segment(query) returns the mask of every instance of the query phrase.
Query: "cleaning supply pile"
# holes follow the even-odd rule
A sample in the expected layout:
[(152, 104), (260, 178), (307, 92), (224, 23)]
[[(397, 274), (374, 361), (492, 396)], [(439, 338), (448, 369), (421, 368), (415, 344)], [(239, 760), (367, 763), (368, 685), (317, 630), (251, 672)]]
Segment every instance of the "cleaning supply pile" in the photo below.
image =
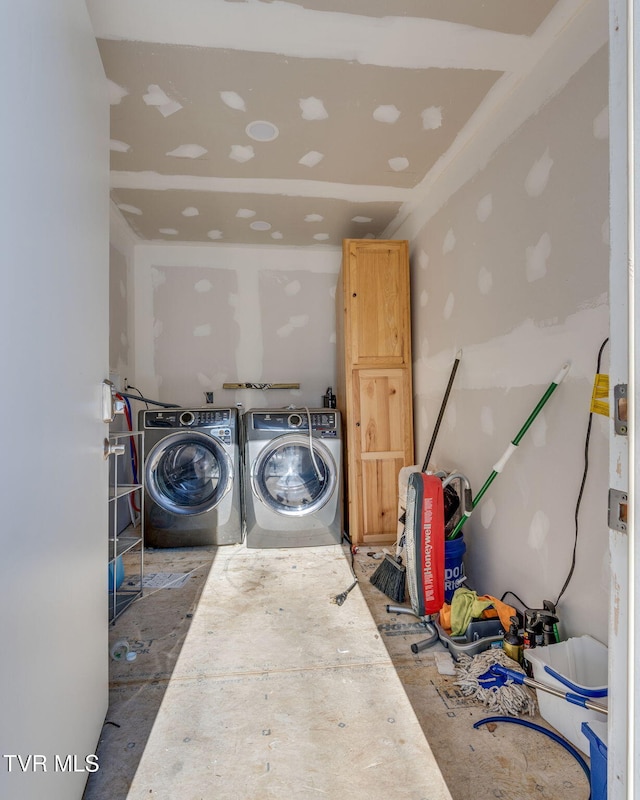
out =
[(497, 664), (524, 676), (524, 670), (501, 649), (491, 648), (472, 657), (464, 654), (460, 655), (456, 668), (457, 679), (454, 683), (459, 686), (462, 694), (466, 697), (473, 697), (488, 707), (490, 711), (496, 714), (508, 716), (515, 716), (526, 714), (533, 716), (538, 709), (534, 693), (525, 685), (507, 679), (504, 684), (497, 687), (486, 687), (480, 679), (485, 676), (492, 666)]

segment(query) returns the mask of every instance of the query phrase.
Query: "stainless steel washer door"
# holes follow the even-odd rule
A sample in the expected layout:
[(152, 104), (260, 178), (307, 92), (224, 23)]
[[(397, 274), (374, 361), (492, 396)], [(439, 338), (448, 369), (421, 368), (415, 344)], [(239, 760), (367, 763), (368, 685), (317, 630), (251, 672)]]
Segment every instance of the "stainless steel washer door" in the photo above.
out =
[(336, 486), (336, 464), (330, 452), (318, 439), (313, 439), (313, 459), (308, 436), (293, 434), (288, 434), (271, 441), (260, 453), (256, 459), (251, 471), (252, 488), (255, 495), (273, 511), (283, 515), (301, 517), (315, 512), (323, 507), (332, 496)]
[(196, 515), (210, 511), (216, 507), (231, 488), (233, 481), (233, 470), (231, 458), (217, 439), (197, 431), (181, 431), (169, 435), (156, 444), (148, 454), (145, 467), (146, 487), (151, 499), (164, 510), (177, 515)]

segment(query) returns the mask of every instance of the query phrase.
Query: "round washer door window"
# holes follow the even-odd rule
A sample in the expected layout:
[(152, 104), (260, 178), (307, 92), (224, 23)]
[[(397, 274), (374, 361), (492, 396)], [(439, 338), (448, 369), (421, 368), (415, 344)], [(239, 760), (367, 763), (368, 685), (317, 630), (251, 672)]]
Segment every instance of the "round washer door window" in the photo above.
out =
[(148, 454), (145, 468), (146, 488), (151, 499), (164, 510), (177, 515), (196, 515), (210, 511), (216, 507), (232, 486), (233, 472), (231, 458), (217, 439), (200, 432), (190, 431), (170, 434), (155, 445)]
[(256, 459), (252, 469), (251, 476), (254, 494), (273, 511), (286, 516), (305, 516), (322, 508), (330, 500), (336, 485), (336, 467), (334, 459), (326, 447), (316, 439), (313, 440), (313, 454), (311, 449), (308, 436), (289, 434), (275, 439), (262, 450)]

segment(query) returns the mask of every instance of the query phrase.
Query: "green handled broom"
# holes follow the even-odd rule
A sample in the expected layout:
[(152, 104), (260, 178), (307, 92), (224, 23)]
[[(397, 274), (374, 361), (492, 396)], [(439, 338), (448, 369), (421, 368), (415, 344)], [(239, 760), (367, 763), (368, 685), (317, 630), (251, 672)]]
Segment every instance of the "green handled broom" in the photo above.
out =
[[(396, 603), (404, 602), (406, 590), (406, 569), (402, 562), (401, 554), (404, 543), (404, 527), (406, 520), (406, 513), (403, 500), (406, 496), (409, 474), (403, 473), (412, 471), (408, 468), (401, 470), (399, 478), (399, 505), (403, 509), (399, 519), (399, 532), (395, 557), (387, 554), (370, 579), (371, 583)], [(459, 363), (462, 351), (460, 350), (456, 355), (439, 413), (423, 465), (422, 472), (426, 472), (433, 450)]]

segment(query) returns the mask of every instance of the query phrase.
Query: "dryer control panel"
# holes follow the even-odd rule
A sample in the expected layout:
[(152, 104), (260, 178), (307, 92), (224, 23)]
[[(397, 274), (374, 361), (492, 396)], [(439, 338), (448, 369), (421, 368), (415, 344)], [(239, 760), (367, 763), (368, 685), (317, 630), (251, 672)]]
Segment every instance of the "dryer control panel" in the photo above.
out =
[(337, 412), (328, 410), (316, 411), (310, 411), (308, 417), (305, 410), (294, 410), (286, 409), (280, 411), (253, 413), (252, 418), (253, 429), (277, 432), (309, 431), (309, 417), (310, 417), (312, 430), (317, 432), (324, 437), (336, 437), (338, 428)]

